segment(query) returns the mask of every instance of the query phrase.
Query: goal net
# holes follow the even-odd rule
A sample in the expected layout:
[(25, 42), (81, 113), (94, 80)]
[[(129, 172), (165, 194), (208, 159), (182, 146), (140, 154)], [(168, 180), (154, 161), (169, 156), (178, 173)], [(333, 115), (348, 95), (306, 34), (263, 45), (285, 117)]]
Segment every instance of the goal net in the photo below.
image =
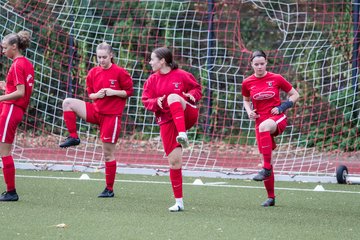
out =
[[(241, 89), (243, 80), (252, 73), (249, 63), (252, 50), (263, 49), (268, 55), (268, 70), (281, 74), (299, 91), (301, 98), (294, 108), (287, 112), (289, 124), (283, 134), (276, 139), (278, 147), (273, 154), (273, 162), (276, 173), (291, 176), (333, 176), (339, 164), (346, 164), (352, 173), (360, 173), (360, 149), (359, 116), (360, 104), (358, 75), (359, 65), (359, 22), (359, 5), (348, 0), (317, 1), (241, 0), (120, 0), (104, 1), (84, 0), (10, 1), (0, 0), (0, 39), (12, 32), (27, 30), (32, 33), (32, 43), (25, 54), (35, 65), (36, 81), (29, 108), (15, 140), (13, 154), (17, 164), (35, 168), (50, 169), (65, 168), (85, 170), (96, 170), (102, 168), (104, 164), (97, 127), (78, 119), (77, 125), (82, 143), (75, 148), (61, 149), (57, 146), (68, 134), (62, 118), (62, 102), (67, 96), (89, 101), (85, 89), (85, 78), (88, 70), (96, 65), (95, 47), (104, 40), (114, 47), (116, 62), (130, 73), (133, 79), (135, 92), (128, 100), (123, 116), (121, 137), (117, 145), (116, 159), (121, 168), (166, 170), (168, 165), (159, 134), (159, 129), (151, 112), (145, 110), (141, 102), (142, 86), (151, 73), (148, 63), (151, 51), (157, 47), (166, 46), (170, 48), (181, 68), (193, 73), (203, 87), (203, 97), (200, 103), (200, 115), (197, 125), (188, 131), (191, 147), (184, 151), (183, 168), (190, 171), (207, 172), (233, 176), (251, 174), (258, 170), (261, 162), (254, 133), (254, 122), (249, 120), (242, 103)], [(0, 61), (0, 80), (4, 80), (11, 62), (3, 56)]]

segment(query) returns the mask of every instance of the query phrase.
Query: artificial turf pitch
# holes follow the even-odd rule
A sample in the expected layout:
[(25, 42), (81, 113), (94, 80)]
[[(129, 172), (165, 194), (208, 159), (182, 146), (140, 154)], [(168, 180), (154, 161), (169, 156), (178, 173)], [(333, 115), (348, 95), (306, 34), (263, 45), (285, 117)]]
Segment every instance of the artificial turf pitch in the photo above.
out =
[[(104, 175), (100, 173), (87, 173), (91, 180), (80, 180), (81, 172), (61, 172), (18, 170), (16, 180), (18, 193), (20, 198), (19, 202), (0, 202), (0, 239), (127, 239), (164, 239), (168, 240), (185, 239), (299, 239), (360, 239), (360, 185), (321, 184), (325, 191), (313, 191), (319, 183), (276, 182), (276, 207), (262, 208), (260, 203), (267, 198), (262, 183), (240, 180), (201, 178), (205, 185), (193, 185), (194, 178), (184, 178), (184, 193), (185, 211), (177, 213), (169, 213), (167, 208), (174, 204), (168, 176), (151, 176), (118, 174), (114, 189), (115, 197), (110, 199), (102, 199), (96, 197), (104, 188)], [(0, 181), (0, 189), (5, 189), (4, 181)]]

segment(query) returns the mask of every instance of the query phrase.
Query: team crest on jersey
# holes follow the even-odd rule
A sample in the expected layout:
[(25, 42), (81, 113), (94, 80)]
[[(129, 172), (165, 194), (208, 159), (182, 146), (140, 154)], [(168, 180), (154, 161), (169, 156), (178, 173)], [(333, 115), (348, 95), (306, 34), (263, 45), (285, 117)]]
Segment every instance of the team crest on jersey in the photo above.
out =
[(110, 81), (110, 86), (113, 87), (115, 86), (116, 80), (112, 79), (108, 80)]
[(268, 85), (268, 87), (273, 87), (273, 81), (268, 81), (266, 82)]
[(175, 89), (179, 89), (179, 87), (181, 84), (181, 82), (173, 82), (174, 86)]
[(30, 74), (29, 74), (26, 79), (26, 81), (27, 81), (29, 86), (32, 87), (32, 82), (28, 82), (32, 79), (32, 75)]
[(30, 74), (29, 73), (26, 79), (27, 83), (28, 82), (32, 79), (32, 75)]

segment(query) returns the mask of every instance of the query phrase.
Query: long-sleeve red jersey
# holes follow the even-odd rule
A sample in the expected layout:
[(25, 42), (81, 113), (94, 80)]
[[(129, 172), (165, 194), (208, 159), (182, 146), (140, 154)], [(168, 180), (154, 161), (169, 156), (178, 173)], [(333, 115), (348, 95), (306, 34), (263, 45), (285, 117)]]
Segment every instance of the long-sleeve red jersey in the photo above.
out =
[(4, 101), (4, 103), (13, 104), (25, 110), (29, 104), (31, 95), (33, 89), (34, 81), (34, 69), (32, 63), (26, 58), (24, 56), (15, 58), (9, 70), (6, 80), (5, 94), (9, 94), (17, 90), (17, 85), (25, 85), (25, 92), (24, 97), (13, 100)]
[[(120, 67), (113, 63), (110, 68), (104, 69), (99, 66), (92, 68), (89, 72), (86, 81), (88, 95), (95, 93), (104, 88), (110, 88), (116, 90), (122, 90), (126, 91), (128, 97), (133, 94), (133, 82), (131, 77), (129, 73), (124, 69)], [(99, 113), (103, 114), (116, 115), (121, 115), (125, 107), (126, 102), (126, 98), (122, 98), (117, 96), (105, 96), (104, 98), (94, 99), (95, 110)]]
[(242, 95), (246, 97), (250, 97), (253, 105), (253, 109), (256, 109), (256, 113), (261, 117), (256, 119), (256, 122), (259, 123), (268, 118), (272, 116), (271, 109), (280, 105), (281, 104), (280, 93), (280, 89), (287, 93), (292, 89), (292, 85), (283, 77), (281, 75), (270, 72), (266, 72), (268, 73), (263, 77), (259, 78), (254, 75), (250, 76), (243, 81), (242, 88)]
[[(182, 97), (188, 102), (192, 104), (196, 104), (202, 97), (201, 86), (196, 80), (194, 76), (190, 73), (180, 69), (175, 69), (166, 74), (162, 74), (159, 72), (152, 74), (147, 80), (144, 85), (142, 96), (142, 101), (146, 109), (147, 109), (155, 113), (156, 119), (159, 125), (163, 124), (172, 120), (172, 118), (169, 107), (167, 103), (167, 95), (175, 93)], [(158, 98), (165, 95), (166, 96), (163, 101), (163, 109), (160, 108), (157, 103)], [(193, 102), (187, 97), (183, 95), (183, 92), (191, 94), (195, 98), (195, 102)]]

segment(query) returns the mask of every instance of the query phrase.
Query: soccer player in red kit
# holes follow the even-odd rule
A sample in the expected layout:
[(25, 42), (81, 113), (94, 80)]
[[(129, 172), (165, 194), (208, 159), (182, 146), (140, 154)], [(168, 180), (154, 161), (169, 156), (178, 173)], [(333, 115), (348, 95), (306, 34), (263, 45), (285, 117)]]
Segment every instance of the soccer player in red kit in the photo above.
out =
[(6, 191), (0, 195), (0, 201), (17, 201), (19, 198), (15, 186), (15, 167), (13, 158), (11, 154), (12, 146), (15, 137), (17, 126), (22, 120), (24, 114), (29, 104), (34, 82), (34, 68), (32, 64), (27, 58), (22, 55), (21, 51), (26, 50), (30, 43), (30, 33), (26, 31), (21, 31), (16, 34), (14, 33), (5, 36), (1, 44), (3, 54), (10, 59), (13, 60), (12, 64), (7, 75), (6, 81), (0, 81), (0, 90), (6, 90), (4, 94), (0, 96), (0, 153), (2, 158), (4, 179), (6, 184)]
[(98, 45), (96, 50), (98, 65), (90, 70), (86, 79), (86, 85), (89, 98), (93, 100), (92, 103), (72, 98), (66, 98), (63, 102), (63, 114), (64, 120), (69, 132), (69, 137), (59, 146), (62, 148), (79, 145), (80, 141), (77, 133), (76, 118), (78, 116), (88, 122), (99, 126), (100, 132), (100, 138), (103, 144), (103, 152), (105, 159), (105, 170), (106, 186), (103, 192), (98, 195), (98, 197), (114, 197), (113, 187), (114, 185), (117, 166), (114, 153), (117, 141), (120, 135), (121, 119), (124, 108), (126, 103), (126, 99), (133, 94), (133, 85), (132, 78), (126, 70), (116, 65), (113, 60), (113, 50), (111, 46), (105, 42)]
[[(285, 129), (287, 125), (287, 118), (284, 111), (292, 107), (299, 97), (298, 93), (287, 80), (284, 79), (281, 75), (266, 71), (267, 59), (266, 54), (260, 50), (254, 52), (251, 59), (251, 65), (255, 73), (244, 80), (242, 86), (242, 91), (244, 106), (250, 119), (255, 119), (255, 125), (256, 137), (258, 144), (258, 148), (263, 157), (263, 168), (258, 174), (254, 176), (253, 180), (258, 181), (263, 181), (268, 195), (268, 199), (262, 203), (262, 207), (275, 206), (274, 177), (272, 162), (272, 152), (276, 147), (274, 137), (282, 133)], [(288, 94), (288, 100), (281, 102), (280, 95), (280, 89)]]
[(154, 73), (145, 81), (142, 97), (142, 101), (146, 109), (155, 113), (156, 120), (160, 127), (160, 132), (165, 152), (168, 157), (170, 168), (170, 179), (176, 203), (168, 210), (172, 212), (176, 212), (184, 210), (182, 183), (182, 148), (188, 147), (188, 139), (186, 131), (192, 127), (196, 122), (199, 114), (198, 109), (195, 105), (202, 97), (201, 87), (192, 74), (178, 68), (178, 66), (173, 60), (172, 52), (167, 48), (163, 47), (154, 50), (151, 55), (150, 64)]

